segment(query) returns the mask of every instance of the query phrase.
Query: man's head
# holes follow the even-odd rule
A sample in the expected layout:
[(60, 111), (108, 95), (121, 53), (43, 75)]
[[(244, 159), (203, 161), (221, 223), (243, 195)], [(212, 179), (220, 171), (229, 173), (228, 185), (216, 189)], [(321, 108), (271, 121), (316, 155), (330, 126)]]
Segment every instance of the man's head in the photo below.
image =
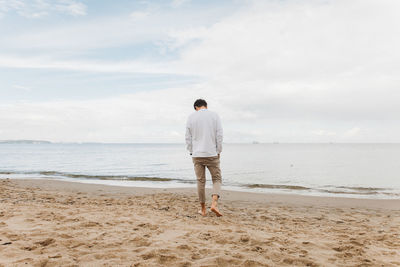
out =
[(197, 99), (194, 103), (194, 108), (196, 111), (204, 108), (207, 108), (207, 102), (205, 100), (201, 99)]

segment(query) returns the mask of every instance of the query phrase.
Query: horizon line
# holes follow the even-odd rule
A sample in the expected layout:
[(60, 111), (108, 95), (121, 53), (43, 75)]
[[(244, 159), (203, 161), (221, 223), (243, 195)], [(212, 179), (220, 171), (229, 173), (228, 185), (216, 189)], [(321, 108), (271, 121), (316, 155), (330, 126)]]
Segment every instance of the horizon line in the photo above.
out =
[[(180, 144), (185, 145), (185, 142), (105, 142), (83, 141), (50, 141), (46, 140), (24, 139), (17, 139), (13, 140), (10, 139), (6, 140), (0, 140), (0, 144), (59, 144)], [(302, 142), (298, 141), (292, 142), (286, 142), (272, 141), (266, 142), (250, 141), (248, 142), (222, 142), (225, 144), (251, 144), (255, 145), (260, 144), (400, 144), (400, 142), (336, 142), (332, 141), (322, 142)]]

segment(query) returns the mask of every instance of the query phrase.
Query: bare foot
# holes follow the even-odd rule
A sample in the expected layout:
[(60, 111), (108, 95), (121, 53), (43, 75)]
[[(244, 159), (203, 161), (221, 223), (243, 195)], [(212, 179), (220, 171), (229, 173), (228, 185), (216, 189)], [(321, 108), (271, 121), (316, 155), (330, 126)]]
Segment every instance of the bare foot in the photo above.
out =
[(221, 217), (222, 215), (219, 210), (218, 207), (212, 206), (211, 206), (210, 210), (215, 213), (217, 217)]
[(205, 209), (203, 210), (199, 210), (198, 213), (203, 216), (206, 216), (206, 210)]

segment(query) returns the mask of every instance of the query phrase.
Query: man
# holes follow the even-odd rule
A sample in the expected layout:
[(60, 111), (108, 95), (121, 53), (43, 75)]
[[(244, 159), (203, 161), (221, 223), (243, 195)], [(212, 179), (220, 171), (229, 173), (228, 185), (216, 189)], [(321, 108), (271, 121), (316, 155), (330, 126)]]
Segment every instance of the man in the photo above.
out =
[(195, 112), (188, 117), (186, 128), (186, 144), (193, 161), (195, 173), (197, 177), (197, 185), (198, 193), (201, 209), (199, 212), (202, 216), (206, 216), (205, 197), (205, 189), (206, 177), (205, 168), (207, 167), (211, 174), (213, 183), (212, 196), (212, 204), (210, 210), (218, 216), (222, 216), (218, 208), (218, 200), (220, 196), (221, 184), (220, 155), (222, 148), (223, 132), (220, 119), (217, 113), (207, 110), (207, 102), (201, 98), (195, 101), (194, 106)]

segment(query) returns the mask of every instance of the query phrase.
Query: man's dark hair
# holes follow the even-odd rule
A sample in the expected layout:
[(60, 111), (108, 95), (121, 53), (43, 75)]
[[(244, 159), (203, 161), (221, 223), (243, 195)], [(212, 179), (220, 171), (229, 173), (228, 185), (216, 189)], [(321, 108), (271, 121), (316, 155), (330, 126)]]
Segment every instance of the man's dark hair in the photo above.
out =
[(194, 108), (195, 110), (197, 106), (199, 108), (205, 106), (203, 107), (207, 107), (207, 102), (205, 100), (201, 99), (197, 99), (194, 103)]

